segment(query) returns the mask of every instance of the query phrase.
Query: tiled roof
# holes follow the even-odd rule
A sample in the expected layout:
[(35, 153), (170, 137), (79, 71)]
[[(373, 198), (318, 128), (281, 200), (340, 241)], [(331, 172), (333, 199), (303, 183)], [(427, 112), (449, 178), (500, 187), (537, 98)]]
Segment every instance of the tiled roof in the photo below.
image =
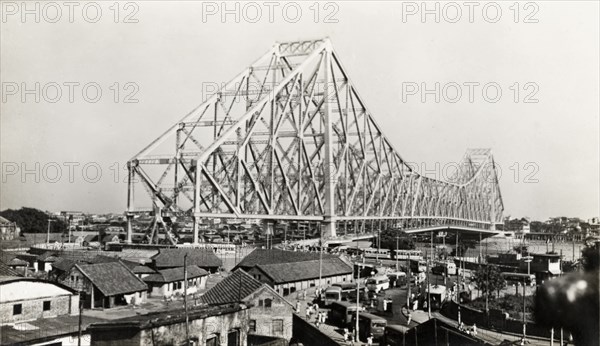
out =
[(98, 241), (98, 235), (91, 234), (84, 236), (84, 241), (87, 242), (91, 242)]
[(187, 262), (190, 265), (195, 265), (202, 268), (211, 267), (221, 267), (222, 262), (211, 249), (192, 249), (170, 248), (165, 249), (160, 249), (158, 254), (157, 254), (152, 257), (156, 268), (182, 267), (184, 264), (184, 255), (188, 253)]
[(69, 271), (77, 262), (69, 259), (64, 258), (60, 258), (52, 265), (53, 271), (54, 269), (59, 270), (65, 272)]
[(21, 259), (19, 259), (17, 254), (8, 252), (6, 251), (0, 251), (0, 262), (1, 262), (7, 265), (14, 266), (27, 266), (28, 262)]
[[(302, 252), (288, 251), (276, 249), (256, 249), (242, 259), (242, 261), (233, 269), (241, 268), (247, 270), (257, 265), (268, 264), (297, 262), (313, 260), (319, 260), (320, 253)], [(323, 258), (335, 258), (335, 255), (323, 254)]]
[(57, 258), (56, 253), (53, 251), (47, 251), (37, 256), (37, 260), (42, 261), (49, 261), (53, 260), (49, 258), (54, 258), (55, 261)]
[(9, 277), (15, 276), (19, 276), (18, 272), (17, 272), (5, 264), (1, 262), (0, 263), (0, 277), (11, 276)]
[[(283, 283), (301, 281), (319, 278), (319, 260), (308, 261), (288, 263), (265, 264), (257, 265), (256, 267), (273, 280), (275, 284), (279, 284)], [(324, 258), (322, 262), (322, 271), (321, 276), (325, 277), (350, 274), (352, 273), (352, 268), (339, 258)]]
[[(182, 281), (184, 278), (184, 267), (177, 267), (174, 268), (159, 270), (158, 273), (152, 274), (142, 279), (147, 282), (152, 282), (167, 283), (177, 281)], [(188, 279), (190, 279), (208, 275), (207, 271), (198, 267), (194, 265), (189, 265), (191, 266), (187, 266), (187, 273)]]
[(89, 264), (80, 264), (76, 265), (87, 278), (106, 296), (113, 296), (119, 294), (124, 294), (147, 290), (147, 285), (140, 279), (120, 261), (112, 262)]
[(240, 302), (244, 298), (248, 296), (264, 285), (260, 282), (241, 269), (238, 269), (206, 292), (200, 299), (205, 303), (215, 305)]
[(152, 274), (156, 272), (156, 271), (146, 265), (138, 264), (132, 268), (130, 267), (131, 270), (136, 274)]

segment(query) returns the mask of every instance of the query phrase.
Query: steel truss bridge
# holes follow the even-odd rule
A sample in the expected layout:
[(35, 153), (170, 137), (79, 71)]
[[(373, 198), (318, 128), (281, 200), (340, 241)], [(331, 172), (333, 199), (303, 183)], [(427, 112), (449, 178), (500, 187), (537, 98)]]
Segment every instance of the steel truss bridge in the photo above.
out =
[(131, 242), (131, 223), (141, 200), (153, 206), (155, 219), (148, 241), (156, 242), (161, 229), (173, 244), (178, 241), (170, 226), (173, 217), (193, 219), (193, 240), (197, 242), (200, 220), (207, 218), (231, 218), (314, 222), (321, 225), (325, 237), (335, 237), (341, 231), (365, 232), (383, 227), (411, 228), (453, 225), (493, 231), (502, 220), (503, 204), (493, 157), (489, 149), (468, 149), (448, 181), (437, 180), (420, 174), (407, 164), (367, 107), (348, 75), (329, 39), (274, 44), (266, 53), (152, 142), (128, 162), (129, 175), (127, 205), (128, 238)]

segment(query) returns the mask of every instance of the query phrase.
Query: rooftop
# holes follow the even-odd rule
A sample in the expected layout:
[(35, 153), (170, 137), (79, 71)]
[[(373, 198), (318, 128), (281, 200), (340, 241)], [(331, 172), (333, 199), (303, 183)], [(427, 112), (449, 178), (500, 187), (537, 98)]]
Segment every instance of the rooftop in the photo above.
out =
[(18, 272), (11, 268), (5, 264), (1, 262), (0, 263), (0, 279), (2, 279), (5, 277), (14, 277), (19, 275)]
[[(0, 344), (4, 345), (21, 344), (26, 344), (27, 341), (35, 340), (41, 343), (41, 339), (48, 338), (49, 341), (61, 335), (76, 335), (78, 331), (77, 325), (79, 316), (62, 316), (54, 318), (45, 318), (13, 325), (2, 325), (0, 328)], [(85, 330), (91, 323), (103, 321), (102, 319), (86, 316), (82, 316), (82, 329)]]
[[(145, 329), (185, 322), (185, 318), (184, 309), (171, 310), (156, 312), (124, 318), (116, 320), (97, 323), (90, 326), (88, 330), (92, 331), (97, 330), (111, 330), (124, 328), (129, 329)], [(203, 319), (208, 317), (228, 314), (237, 312), (246, 309), (246, 306), (242, 304), (228, 304), (228, 305), (193, 307), (188, 307), (188, 312), (189, 320)]]
[(250, 275), (240, 268), (204, 293), (201, 299), (204, 303), (215, 305), (240, 302), (245, 298), (263, 286), (264, 284), (255, 279)]
[(184, 257), (187, 253), (187, 263), (191, 265), (195, 265), (199, 267), (219, 267), (222, 265), (222, 261), (215, 254), (211, 249), (194, 249), (172, 248), (161, 248), (158, 253), (152, 257), (157, 268), (182, 267), (184, 264)]
[[(257, 265), (283, 263), (289, 263), (306, 261), (319, 260), (320, 253), (318, 253), (287, 251), (278, 249), (259, 249), (257, 248), (245, 257), (243, 259), (234, 269), (240, 268), (244, 269), (248, 269)], [(330, 258), (336, 258), (336, 256), (328, 254), (323, 254), (323, 259)]]
[(113, 296), (119, 294), (127, 294), (147, 290), (147, 285), (132, 272), (126, 265), (119, 261), (111, 262), (89, 264), (78, 264), (76, 265), (87, 278), (106, 296)]
[[(177, 267), (173, 268), (160, 270), (156, 273), (150, 275), (142, 279), (147, 282), (152, 282), (167, 283), (171, 282), (184, 280), (184, 267)], [(190, 265), (186, 267), (187, 269), (187, 275), (188, 279), (191, 279), (199, 277), (208, 275), (207, 271), (194, 265)]]
[[(256, 268), (261, 271), (270, 278), (277, 284), (300, 281), (319, 278), (320, 265), (319, 264), (319, 260), (308, 261), (287, 263), (265, 264), (257, 265)], [(326, 277), (350, 274), (352, 273), (352, 268), (339, 258), (333, 257), (335, 258), (324, 258), (322, 262), (322, 267), (321, 276)]]

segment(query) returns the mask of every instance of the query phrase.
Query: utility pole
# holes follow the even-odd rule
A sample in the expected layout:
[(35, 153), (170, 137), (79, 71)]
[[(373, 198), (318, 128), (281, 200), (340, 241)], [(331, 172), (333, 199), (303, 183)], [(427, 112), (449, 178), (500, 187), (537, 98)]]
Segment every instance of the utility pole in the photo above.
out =
[(47, 233), (46, 244), (49, 244), (50, 242), (50, 232), (51, 222), (54, 222), (55, 220), (48, 219), (48, 224)]
[(320, 238), (319, 243), (320, 248), (319, 261), (319, 285), (318, 283), (319, 297), (320, 295), (322, 280), (322, 267), (323, 247), (322, 228), (322, 226), (320, 222), (318, 224), (319, 230), (319, 234)]
[[(461, 285), (460, 281), (461, 273), (458, 272), (458, 269), (457, 271), (457, 294), (456, 298), (458, 311), (458, 324), (460, 327), (461, 321), (461, 312), (460, 297)], [(455, 253), (458, 257), (459, 251), (458, 244), (458, 232), (457, 230), (456, 237), (456, 249)], [(460, 256), (459, 259), (459, 269), (461, 268), (460, 264), (461, 264), (460, 260)], [(463, 255), (462, 253), (461, 256)]]
[(396, 239), (396, 251), (395, 255), (396, 263), (395, 262), (396, 271), (398, 271), (399, 270), (398, 259), (399, 240), (399, 236), (397, 234)]
[(407, 268), (408, 273), (407, 277), (408, 279), (408, 283), (407, 300), (406, 298), (407, 304), (407, 309), (410, 313), (410, 308), (411, 288), (411, 281), (412, 277), (411, 272), (410, 253), (410, 250), (408, 253), (408, 270)]
[[(524, 278), (523, 283), (523, 319), (522, 317), (523, 325), (523, 337), (522, 342), (525, 343), (526, 337), (526, 301), (525, 297), (526, 295), (526, 283)], [(562, 341), (561, 344), (562, 346)]]
[[(79, 304), (79, 308), (78, 325), (78, 346), (81, 346), (82, 330), (82, 316), (83, 306), (83, 302), (80, 298)], [(81, 299), (81, 294), (80, 297)]]
[[(359, 336), (358, 338), (359, 332), (359, 316), (360, 306), (359, 302), (360, 292), (359, 286), (360, 272), (359, 268), (357, 266), (356, 277), (356, 302), (355, 335), (355, 342), (358, 342)], [(359, 246), (358, 245), (358, 232), (357, 221), (355, 221), (356, 244), (356, 251), (358, 257)]]
[(187, 288), (188, 284), (187, 275), (187, 258), (188, 254), (186, 253), (184, 256), (184, 295), (185, 317), (185, 321), (186, 341), (186, 345), (189, 346), (189, 317), (188, 313), (187, 294)]
[(430, 290), (431, 284), (430, 284), (429, 265), (429, 260), (427, 260), (426, 263), (427, 284), (427, 296), (428, 314), (428, 315), (431, 320), (431, 307), (430, 294)]

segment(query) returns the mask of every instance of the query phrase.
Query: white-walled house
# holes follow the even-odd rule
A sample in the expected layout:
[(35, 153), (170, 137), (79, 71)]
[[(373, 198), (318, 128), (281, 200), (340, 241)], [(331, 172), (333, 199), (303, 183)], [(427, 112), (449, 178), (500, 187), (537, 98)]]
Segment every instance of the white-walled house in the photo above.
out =
[[(148, 291), (151, 297), (159, 297), (170, 296), (177, 293), (184, 294), (184, 267), (178, 267), (174, 268), (160, 270), (153, 274), (147, 276), (142, 279), (149, 287)], [(193, 294), (206, 287), (206, 281), (209, 273), (205, 270), (194, 265), (187, 266), (188, 294)]]
[(12, 323), (55, 317), (65, 315), (73, 315), (78, 313), (79, 300), (79, 296), (76, 291), (64, 285), (37, 279), (18, 277), (0, 277), (0, 319), (5, 323)]

